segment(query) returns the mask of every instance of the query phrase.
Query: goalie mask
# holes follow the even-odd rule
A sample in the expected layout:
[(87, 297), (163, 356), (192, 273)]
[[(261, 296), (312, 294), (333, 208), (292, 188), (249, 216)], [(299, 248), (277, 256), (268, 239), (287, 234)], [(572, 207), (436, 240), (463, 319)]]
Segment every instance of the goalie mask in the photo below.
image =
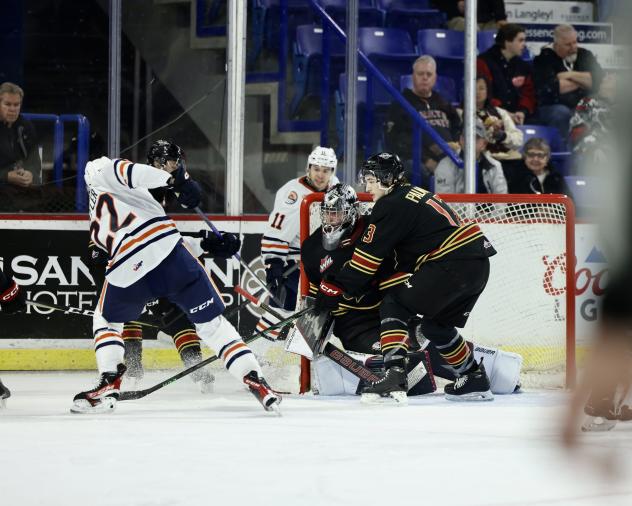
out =
[(325, 250), (330, 251), (335, 250), (344, 236), (352, 231), (358, 217), (357, 195), (354, 189), (347, 184), (339, 183), (334, 186), (325, 193), (320, 211), (322, 226), (322, 234), (323, 246)]
[(366, 177), (374, 177), (383, 189), (388, 189), (394, 185), (403, 181), (405, 169), (398, 155), (387, 152), (383, 152), (372, 156), (365, 161), (360, 171), (359, 178), (361, 184), (366, 185)]
[(161, 169), (166, 165), (167, 161), (174, 161), (178, 164), (184, 156), (183, 150), (176, 144), (166, 140), (155, 140), (148, 150), (147, 157), (148, 164), (153, 166), (156, 161), (160, 166)]

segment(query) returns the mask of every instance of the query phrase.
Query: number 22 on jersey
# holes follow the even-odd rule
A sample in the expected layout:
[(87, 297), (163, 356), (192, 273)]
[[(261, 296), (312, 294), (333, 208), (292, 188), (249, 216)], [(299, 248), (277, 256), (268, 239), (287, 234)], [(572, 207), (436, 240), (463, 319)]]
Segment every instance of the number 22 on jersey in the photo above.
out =
[[(128, 213), (126, 217), (119, 224), (119, 218), (114, 201), (111, 195), (106, 193), (101, 193), (98, 198), (95, 205), (95, 216), (90, 228), (90, 234), (94, 242), (105, 248), (111, 256), (112, 252), (112, 247), (116, 232), (130, 225), (136, 218), (135, 213)], [(101, 231), (101, 227), (106, 218), (109, 218), (109, 228), (104, 243), (99, 237)]]

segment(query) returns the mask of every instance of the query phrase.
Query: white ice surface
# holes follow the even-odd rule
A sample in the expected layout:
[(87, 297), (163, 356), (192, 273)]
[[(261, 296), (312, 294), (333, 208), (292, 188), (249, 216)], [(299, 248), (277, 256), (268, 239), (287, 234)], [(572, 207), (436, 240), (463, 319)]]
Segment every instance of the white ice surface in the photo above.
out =
[[(632, 504), (632, 424), (620, 424), (613, 432), (583, 435), (583, 455), (590, 453), (600, 459), (613, 458), (620, 477), (607, 480), (578, 458), (561, 453), (556, 439), (564, 395), (559, 392), (535, 392), (496, 398), (493, 403), (450, 403), (437, 394), (413, 401), (408, 407), (365, 407), (355, 397), (337, 398), (285, 396), (280, 419), (264, 412), (255, 399), (226, 374), (219, 375), (215, 394), (202, 396), (187, 377), (143, 399), (119, 403), (116, 412), (106, 415), (72, 415), (68, 411), (73, 395), (94, 383), (91, 373), (2, 373), (2, 380), (13, 392), (5, 410), (0, 410), (0, 504), (8, 506), (50, 505), (77, 506), (197, 506), (335, 505), (496, 506), (603, 506)], [(141, 386), (148, 387), (172, 372), (151, 372)]]

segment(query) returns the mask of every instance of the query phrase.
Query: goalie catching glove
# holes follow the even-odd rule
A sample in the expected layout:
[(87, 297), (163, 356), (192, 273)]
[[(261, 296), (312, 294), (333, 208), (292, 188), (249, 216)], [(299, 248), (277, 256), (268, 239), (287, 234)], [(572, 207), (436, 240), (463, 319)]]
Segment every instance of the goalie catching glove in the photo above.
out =
[(215, 258), (230, 258), (238, 252), (241, 246), (241, 241), (237, 235), (220, 231), (221, 237), (209, 230), (201, 230), (198, 235), (202, 238), (200, 245), (204, 251), (208, 253)]
[(190, 209), (197, 207), (200, 203), (202, 193), (199, 184), (192, 179), (188, 173), (182, 161), (178, 164), (178, 168), (172, 173), (172, 178), (170, 186), (176, 195), (177, 199), (181, 206)]

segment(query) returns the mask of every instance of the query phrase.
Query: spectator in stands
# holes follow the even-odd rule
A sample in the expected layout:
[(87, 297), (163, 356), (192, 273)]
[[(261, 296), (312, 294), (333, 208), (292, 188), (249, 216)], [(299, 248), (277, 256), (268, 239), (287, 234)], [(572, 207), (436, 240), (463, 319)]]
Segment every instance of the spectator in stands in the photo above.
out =
[(543, 47), (540, 53), (534, 60), (534, 79), (538, 104), (538, 114), (541, 123), (558, 128), (562, 137), (567, 139), (569, 128), (569, 121), (577, 105), (581, 99), (599, 88), (603, 75), (603, 71), (594, 56), (589, 50), (577, 46), (577, 33), (571, 25), (558, 25), (554, 31), (554, 41), (552, 45)]
[(41, 164), (35, 130), (31, 122), (21, 116), (20, 111), (24, 95), (23, 90), (18, 86), (9, 82), (5, 82), (0, 85), (0, 209), (12, 211), (25, 210), (34, 195), (28, 190), (41, 184)]
[(614, 74), (607, 74), (602, 80), (598, 92), (593, 96), (585, 97), (580, 100), (570, 121), (570, 128), (569, 141), (573, 152), (577, 159), (589, 163), (605, 163), (611, 155), (609, 151), (612, 146), (612, 122), (613, 106), (616, 90), (616, 79)]
[[(413, 89), (404, 89), (403, 96), (450, 146), (455, 151), (460, 149), (458, 141), (461, 130), (461, 122), (459, 114), (454, 107), (437, 92), (433, 90), (437, 80), (436, 63), (432, 56), (425, 55), (418, 58), (413, 65), (412, 79)], [(409, 114), (398, 104), (394, 102), (387, 112), (386, 129), (385, 135), (387, 144), (390, 151), (399, 153), (404, 159), (412, 159), (412, 143), (413, 121)], [(423, 142), (422, 149), (422, 161), (427, 172), (433, 173), (439, 161), (445, 154), (439, 146), (431, 140), (430, 135), (422, 135)]]
[[(507, 16), (506, 14), (504, 0), (478, 0), (477, 16), (478, 26), (479, 30), (495, 30), (506, 23)], [(464, 31), (465, 27), (465, 0), (437, 0), (433, 3), (437, 8), (445, 12), (448, 19), (448, 28), (453, 30)]]
[(505, 178), (509, 181), (521, 163), (522, 157), (520, 151), (523, 141), (523, 132), (516, 127), (510, 114), (505, 110), (492, 104), (488, 97), (489, 84), (485, 77), (479, 76), (476, 81), (476, 103), (477, 117), (481, 119), (489, 136), (489, 140), (486, 151), (496, 160), (502, 164)]
[(533, 115), (536, 108), (536, 98), (531, 65), (521, 58), (525, 48), (526, 40), (525, 29), (520, 25), (509, 23), (504, 25), (498, 30), (495, 40), (495, 45), (480, 55), (477, 60), (477, 74), (485, 77), (491, 85), (489, 96), (491, 104), (504, 109), (510, 112), (515, 123), (521, 125), (525, 123), (525, 119)]
[(525, 143), (523, 152), (524, 156), (523, 161), (523, 165), (515, 178), (511, 183), (509, 187), (509, 193), (528, 194), (564, 194), (571, 196), (569, 189), (562, 175), (554, 169), (550, 162), (551, 149), (547, 142), (542, 138), (535, 137), (530, 139)]
[[(478, 193), (508, 193), (508, 188), (501, 164), (491, 156), (487, 149), (490, 132), (485, 128), (481, 119), (477, 118), (475, 127), (476, 137), (477, 183), (476, 188)], [(456, 166), (452, 160), (446, 156), (440, 162), (435, 172), (435, 183), (434, 192), (439, 193), (465, 193), (465, 179), (464, 170)], [(464, 147), (464, 138), (461, 134), (459, 146)]]

